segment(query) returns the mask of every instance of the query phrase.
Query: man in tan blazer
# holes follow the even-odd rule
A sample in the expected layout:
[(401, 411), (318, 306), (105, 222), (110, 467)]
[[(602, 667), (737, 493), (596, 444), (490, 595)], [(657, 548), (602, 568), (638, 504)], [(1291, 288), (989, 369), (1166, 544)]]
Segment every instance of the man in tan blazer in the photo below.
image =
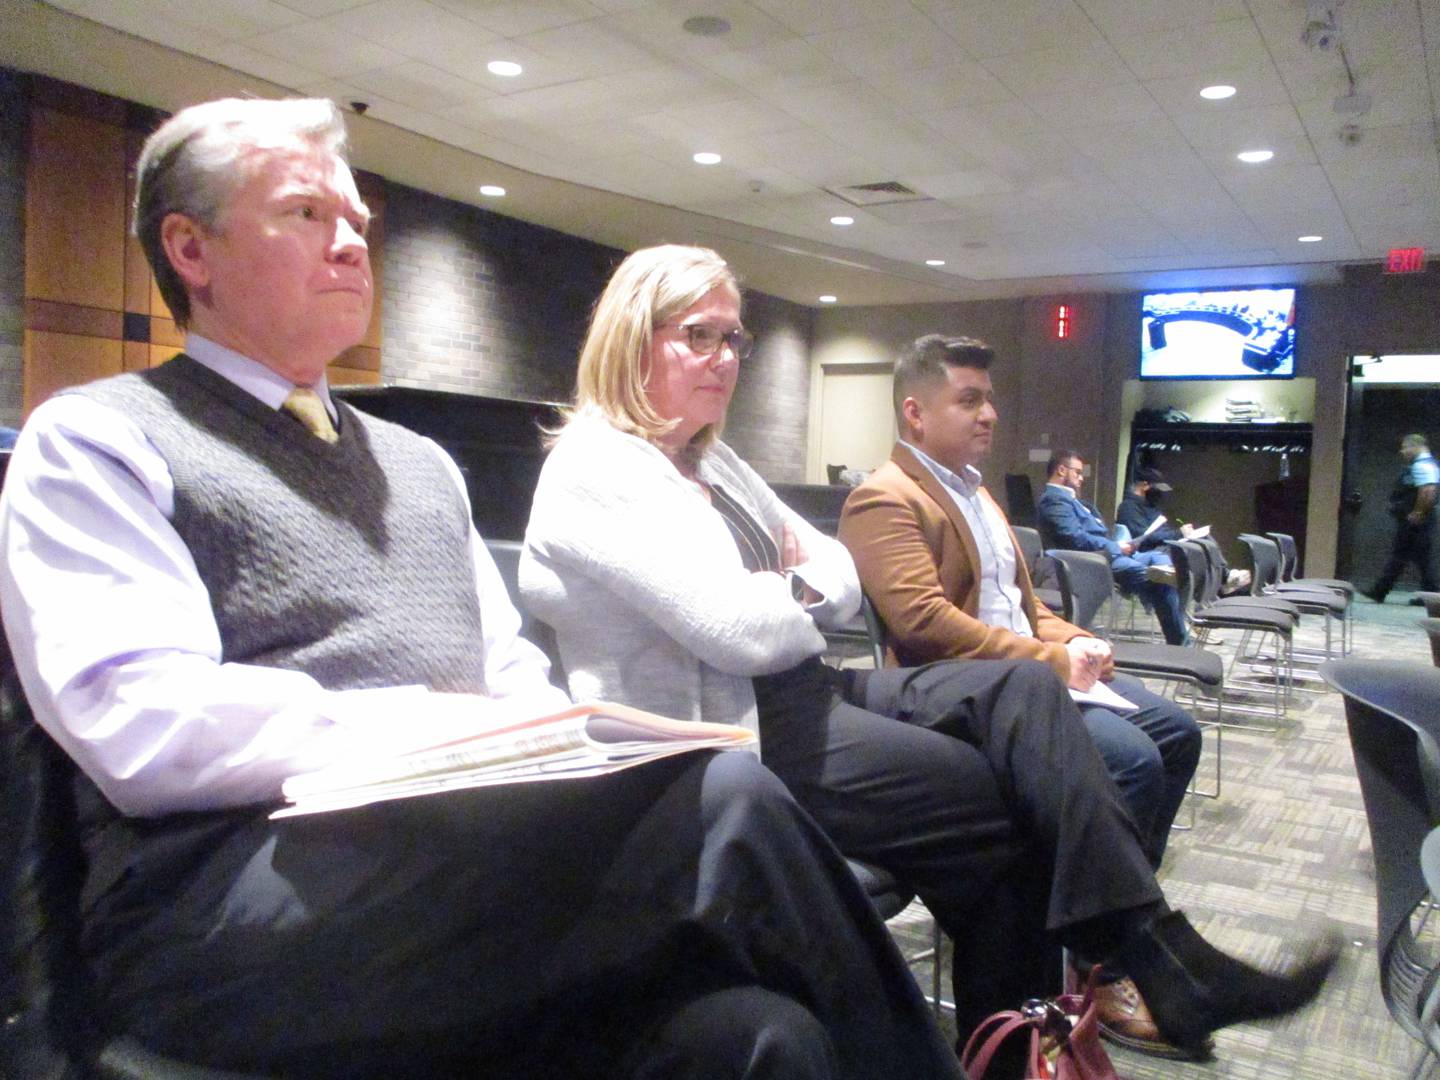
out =
[[(1136, 820), (1154, 864), (1158, 866), (1172, 822), (1198, 761), (1201, 735), (1192, 717), (1174, 702), (1148, 691), (1138, 679), (1115, 673), (1108, 644), (1060, 618), (1036, 600), (1025, 564), (1005, 516), (983, 485), (978, 466), (989, 455), (997, 417), (988, 368), (994, 353), (982, 341), (929, 335), (908, 346), (896, 364), (894, 398), (900, 438), (890, 458), (850, 495), (843, 509), (838, 535), (854, 557), (863, 587), (889, 631), (888, 664), (912, 666), (943, 659), (1033, 659), (1048, 664), (1079, 698), (1080, 714)], [(1129, 998), (1110, 1011), (1106, 1026), (1131, 1045), (1162, 1054), (1167, 1048), (1151, 1025), (1133, 1015), (1144, 1007), (1128, 997), (1134, 990), (1124, 979), (1117, 992)], [(1099, 681), (1138, 708), (1109, 707), (1082, 699)]]

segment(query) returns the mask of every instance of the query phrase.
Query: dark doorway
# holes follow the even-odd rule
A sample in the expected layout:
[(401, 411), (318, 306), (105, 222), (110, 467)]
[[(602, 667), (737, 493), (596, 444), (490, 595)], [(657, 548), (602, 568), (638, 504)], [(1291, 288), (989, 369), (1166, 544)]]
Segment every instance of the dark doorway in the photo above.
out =
[[(1426, 435), (1433, 447), (1440, 435), (1440, 384), (1381, 385), (1367, 384), (1356, 378), (1352, 369), (1346, 418), (1343, 491), (1337, 546), (1337, 571), (1341, 577), (1366, 588), (1375, 581), (1388, 556), (1396, 526), (1388, 511), (1388, 496), (1405, 463), (1398, 453), (1401, 437), (1412, 432)], [(1408, 569), (1399, 584), (1403, 588), (1415, 585), (1413, 569)]]

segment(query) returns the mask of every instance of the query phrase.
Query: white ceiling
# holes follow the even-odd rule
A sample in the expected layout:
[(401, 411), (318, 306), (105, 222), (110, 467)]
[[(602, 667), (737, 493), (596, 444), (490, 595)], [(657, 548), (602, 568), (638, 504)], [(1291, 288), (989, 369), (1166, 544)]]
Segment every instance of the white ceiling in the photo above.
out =
[[(211, 0), (0, 0), (0, 60), (170, 108), (229, 87), (209, 63), (290, 91), (369, 103), (356, 129), (356, 162), (393, 177), (626, 248), (664, 237), (713, 242), (761, 289), (807, 304), (829, 291), (846, 303), (898, 302), (1078, 289), (1324, 278), (1341, 262), (1377, 259), (1394, 246), (1440, 247), (1440, 159), (1437, 155), (1437, 102), (1440, 98), (1440, 0), (1347, 0), (1341, 10), (1344, 47), (1360, 89), (1373, 99), (1357, 145), (1342, 145), (1334, 99), (1349, 89), (1342, 55), (1302, 45), (1303, 0)], [(826, 189), (895, 180), (927, 197), (921, 201), (854, 208)], [(723, 16), (732, 28), (723, 38), (694, 37), (680, 25), (693, 15)], [(1239, 89), (1229, 101), (1202, 101), (1197, 91), (1219, 81)], [(486, 62), (517, 60), (525, 71), (511, 80), (489, 74)], [(483, 200), (474, 189), (486, 178), (509, 189), (504, 200)], [(1237, 151), (1271, 148), (1273, 161), (1246, 166)], [(702, 168), (690, 160), (697, 150), (722, 154), (722, 164)], [(856, 218), (848, 229), (829, 224), (839, 212)], [(184, 66), (207, 60), (208, 80)]]

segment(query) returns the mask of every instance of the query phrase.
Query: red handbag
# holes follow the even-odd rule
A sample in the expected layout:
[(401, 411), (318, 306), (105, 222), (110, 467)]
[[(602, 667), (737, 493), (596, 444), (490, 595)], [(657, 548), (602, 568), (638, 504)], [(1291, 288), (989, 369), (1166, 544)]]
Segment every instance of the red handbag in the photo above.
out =
[(1120, 1080), (1100, 1040), (1098, 1010), (1093, 998), (1096, 974), (1093, 970), (1082, 994), (1063, 994), (1052, 1000), (1030, 1000), (1018, 1010), (1003, 1011), (991, 1015), (979, 1024), (967, 1042), (962, 1055), (962, 1064), (971, 1080), (983, 1080), (992, 1059), (1006, 1040), (1015, 1037), (1028, 1037), (1025, 1080)]

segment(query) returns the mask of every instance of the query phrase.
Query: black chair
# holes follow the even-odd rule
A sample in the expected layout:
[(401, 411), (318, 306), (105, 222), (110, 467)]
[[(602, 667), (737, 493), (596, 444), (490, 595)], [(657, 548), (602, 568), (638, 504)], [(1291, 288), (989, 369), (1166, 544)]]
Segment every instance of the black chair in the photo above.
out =
[(1038, 525), (1038, 517), (1036, 501), (1030, 476), (1026, 474), (1006, 474), (1004, 478), (1008, 519), (1012, 525), (1034, 528)]
[(1280, 577), (1280, 584), (1312, 588), (1328, 588), (1342, 592), (1351, 599), (1357, 590), (1353, 583), (1340, 578), (1298, 577), (1298, 545), (1291, 534), (1279, 532), (1266, 532), (1264, 535), (1276, 543), (1280, 550), (1282, 558)]
[(72, 761), (34, 721), (5, 649), (0, 665), (0, 814), (3, 818), (0, 891), (0, 1076), (12, 1080), (262, 1080), (253, 1076), (187, 1064), (148, 1051), (128, 1035), (102, 1030), (88, 994), (89, 981), (79, 947), (79, 892), (86, 867), (77, 829), (74, 790), (77, 770)]
[[(1227, 698), (1227, 713), (1272, 716), (1275, 725), (1260, 730), (1277, 730), (1284, 718), (1293, 678), (1293, 664), (1290, 656), (1298, 614), (1268, 606), (1264, 601), (1243, 598), (1239, 600), (1220, 600), (1217, 596), (1218, 583), (1205, 550), (1198, 542), (1182, 540), (1165, 542), (1176, 571), (1180, 601), (1198, 645), (1204, 647), (1215, 629), (1234, 629), (1242, 634), (1226, 675), (1227, 690), (1266, 692), (1271, 698), (1269, 709)], [(1268, 663), (1258, 660), (1246, 647), (1253, 638), (1272, 641), (1275, 653)], [(1251, 675), (1242, 679), (1236, 672), (1244, 657)], [(1251, 724), (1236, 725), (1226, 720), (1226, 726), (1259, 727)], [(1256, 676), (1257, 671), (1269, 681)]]
[(547, 624), (533, 617), (522, 603), (518, 580), (518, 566), (523, 545), (520, 541), (502, 540), (487, 540), (486, 545), (499, 571), (512, 603), (521, 616), (521, 635), (544, 652), (550, 663), (550, 682), (564, 690), (567, 686), (567, 681), (553, 629)]
[(1280, 570), (1283, 560), (1281, 549), (1275, 541), (1255, 534), (1241, 533), (1237, 538), (1248, 550), (1252, 563), (1251, 596), (1271, 597), (1294, 604), (1301, 613), (1318, 614), (1324, 619), (1325, 649), (1319, 659), (1329, 659), (1336, 656), (1331, 628), (1338, 621), (1341, 626), (1341, 656), (1348, 638), (1344, 625), (1351, 603), (1341, 591), (1328, 588), (1310, 588), (1280, 583)]
[[(1052, 562), (1044, 553), (1040, 536), (1036, 528), (1015, 524), (1012, 528), (1032, 583), (1032, 589), (1037, 600), (1053, 611), (1063, 614), (1064, 596), (1062, 590), (1051, 586), (1057, 577)], [(1067, 613), (1065, 619), (1070, 620)]]
[[(1111, 647), (1116, 669), (1132, 675), (1191, 687), (1193, 692), (1184, 702), (1189, 708), (1203, 707), (1214, 712), (1214, 717), (1200, 722), (1201, 727), (1213, 727), (1216, 735), (1215, 782), (1213, 790), (1207, 791), (1192, 785), (1191, 793), (1212, 798), (1220, 797), (1222, 781), (1225, 673), (1223, 660), (1218, 654), (1197, 646), (1178, 646), (1170, 644), (1111, 640)], [(1048, 553), (1056, 562), (1067, 607), (1076, 617), (1067, 620), (1102, 637), (1106, 636), (1103, 628), (1097, 629), (1094, 618), (1112, 594), (1113, 582), (1108, 560), (1098, 553), (1058, 551)]]
[(1377, 950), (1381, 990), (1387, 1008), (1400, 1026), (1428, 1049), (1436, 1044), (1434, 990), (1440, 978), (1440, 968), (1418, 941), (1414, 917), (1428, 915), (1431, 910), (1421, 859), (1422, 846), (1440, 818), (1440, 725), (1435, 703), (1440, 700), (1440, 669), (1405, 662), (1349, 659), (1326, 662), (1320, 668), (1321, 676), (1344, 696), (1347, 724), (1373, 849), (1377, 897)]

